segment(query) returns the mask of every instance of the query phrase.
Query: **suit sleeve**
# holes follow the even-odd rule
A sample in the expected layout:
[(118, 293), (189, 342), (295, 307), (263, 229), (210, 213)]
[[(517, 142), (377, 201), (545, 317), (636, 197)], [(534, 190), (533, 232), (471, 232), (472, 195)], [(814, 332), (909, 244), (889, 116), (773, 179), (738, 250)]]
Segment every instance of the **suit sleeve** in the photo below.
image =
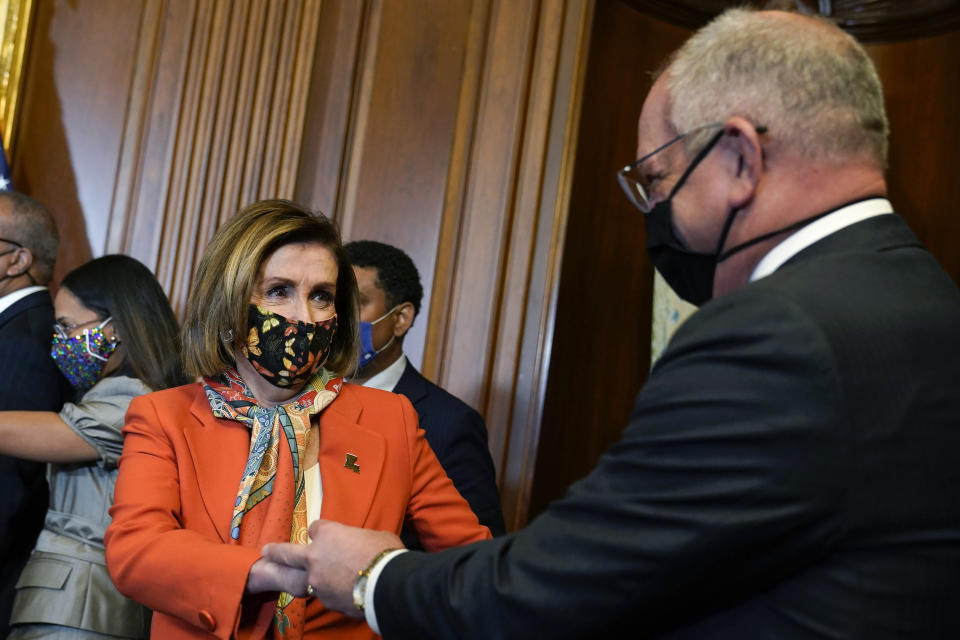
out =
[(432, 433), (443, 434), (443, 442), (436, 442), (437, 437), (428, 430), (427, 437), (439, 460), (459, 492), (467, 501), (481, 523), (489, 528), (494, 536), (504, 535), (505, 528), (496, 480), (495, 471), (488, 447), (486, 427), (480, 414), (464, 405), (462, 410), (449, 413), (450, 422), (438, 426)]
[(824, 557), (843, 531), (839, 514), (850, 451), (844, 446), (841, 394), (830, 347), (820, 330), (787, 300), (729, 301), (730, 296), (711, 303), (683, 326), (642, 391), (621, 440), (602, 456), (595, 469), (522, 531), (498, 539), (432, 555), (410, 551), (391, 560), (381, 573), (374, 596), (376, 615), (384, 638), (580, 638), (628, 628), (632, 637), (647, 637), (739, 600)]
[(56, 411), (60, 409), (61, 401), (60, 379), (56, 365), (50, 355), (49, 346), (43, 348), (38, 341), (22, 334), (14, 337), (0, 338), (0, 410)]
[[(35, 339), (23, 334), (0, 339), (0, 410), (54, 411), (59, 409), (61, 400), (58, 372), (48, 350), (44, 350)], [(0, 501), (0, 546), (9, 553), (28, 554), (42, 525), (47, 503), (45, 464), (0, 455), (0, 479), (4, 493)]]
[(407, 508), (407, 518), (412, 524), (425, 548), (434, 551), (490, 538), (490, 531), (480, 523), (468, 504), (456, 489), (427, 442), (423, 430), (418, 427), (417, 415), (408, 399), (397, 395), (402, 407), (403, 427), (409, 455), (411, 472), (411, 495)]
[(218, 622), (213, 634), (219, 638), (229, 638), (238, 624), (242, 600), (250, 567), (261, 556), (258, 549), (227, 544), (184, 528), (181, 521), (181, 504), (177, 455), (170, 439), (164, 430), (149, 395), (133, 399), (126, 417), (124, 449), (121, 456), (113, 506), (110, 510), (112, 522), (105, 535), (106, 561), (111, 576), (120, 593), (150, 608), (178, 618), (201, 629), (203, 611)]

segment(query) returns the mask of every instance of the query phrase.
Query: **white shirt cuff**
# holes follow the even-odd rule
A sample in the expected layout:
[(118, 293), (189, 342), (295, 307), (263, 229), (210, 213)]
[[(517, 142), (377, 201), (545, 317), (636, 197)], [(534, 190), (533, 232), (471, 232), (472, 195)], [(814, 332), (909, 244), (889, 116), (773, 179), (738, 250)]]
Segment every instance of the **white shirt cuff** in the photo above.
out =
[(364, 611), (367, 624), (377, 635), (382, 635), (379, 628), (374, 607), (374, 595), (377, 581), (383, 569), (390, 560), (396, 556), (407, 551), (407, 549), (397, 549), (383, 556), (373, 567), (370, 571), (367, 582), (364, 598)]

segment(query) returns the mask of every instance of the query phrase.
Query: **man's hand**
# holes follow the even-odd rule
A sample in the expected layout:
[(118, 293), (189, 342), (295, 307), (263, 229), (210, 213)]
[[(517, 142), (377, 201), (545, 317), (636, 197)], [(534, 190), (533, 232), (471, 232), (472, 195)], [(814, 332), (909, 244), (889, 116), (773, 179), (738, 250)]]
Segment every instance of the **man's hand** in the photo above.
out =
[(286, 591), (295, 595), (302, 595), (306, 592), (307, 572), (303, 569), (273, 562), (265, 558), (259, 558), (251, 567), (248, 577), (246, 588), (247, 593), (258, 593), (270, 591)]
[[(264, 558), (274, 563), (305, 571), (314, 595), (327, 607), (354, 617), (362, 617), (362, 613), (355, 608), (352, 597), (353, 584), (360, 570), (364, 569), (376, 554), (387, 548), (403, 548), (403, 544), (397, 536), (388, 532), (357, 528), (321, 519), (311, 524), (309, 531), (311, 542), (307, 545), (287, 543), (265, 545), (263, 549)], [(297, 596), (306, 596), (306, 584), (296, 581), (297, 574), (291, 572), (291, 583), (281, 588)]]

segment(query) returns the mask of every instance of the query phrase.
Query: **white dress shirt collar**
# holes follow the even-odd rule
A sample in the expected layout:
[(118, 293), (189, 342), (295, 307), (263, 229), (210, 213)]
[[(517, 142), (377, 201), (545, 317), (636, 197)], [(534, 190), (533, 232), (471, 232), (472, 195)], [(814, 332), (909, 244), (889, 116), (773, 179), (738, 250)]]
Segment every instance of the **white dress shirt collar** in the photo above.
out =
[(48, 290), (43, 286), (28, 286), (12, 292), (0, 298), (0, 313), (1, 313), (23, 298), (33, 293)]
[(407, 360), (404, 354), (402, 354), (395, 361), (382, 371), (368, 379), (362, 386), (388, 391), (392, 392), (402, 376), (406, 366)]
[(803, 227), (777, 245), (763, 257), (753, 270), (749, 280), (753, 282), (771, 274), (791, 258), (812, 244), (846, 227), (866, 219), (879, 215), (893, 213), (892, 205), (886, 198), (878, 197), (860, 201), (836, 210)]

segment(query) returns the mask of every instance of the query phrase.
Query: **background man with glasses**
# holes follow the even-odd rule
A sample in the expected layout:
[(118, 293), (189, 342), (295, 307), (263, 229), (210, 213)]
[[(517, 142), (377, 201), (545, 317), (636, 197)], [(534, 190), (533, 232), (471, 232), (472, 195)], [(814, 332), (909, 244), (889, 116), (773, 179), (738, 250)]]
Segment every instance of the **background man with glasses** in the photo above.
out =
[[(70, 389), (50, 355), (54, 313), (47, 285), (53, 274), (58, 246), (58, 234), (54, 220), (44, 206), (25, 195), (11, 191), (0, 191), (0, 410), (58, 411)], [(6, 638), (15, 585), (43, 524), (48, 502), (44, 464), (0, 456), (0, 637)]]
[(653, 262), (680, 296), (703, 307), (678, 329), (638, 398), (630, 424), (593, 471), (525, 529), (502, 538), (432, 555), (416, 552), (380, 553), (398, 543), (393, 536), (320, 521), (311, 527), (312, 544), (269, 546), (267, 557), (301, 570), (299, 590), (308, 584), (329, 607), (363, 613), (388, 638), (595, 638), (615, 631), (618, 637), (711, 638), (958, 638), (960, 630), (960, 292), (885, 199), (887, 125), (879, 77), (862, 47), (832, 24), (798, 14), (730, 10), (696, 33), (671, 59), (646, 99), (639, 122), (638, 159), (617, 177), (646, 220), (646, 244)]

